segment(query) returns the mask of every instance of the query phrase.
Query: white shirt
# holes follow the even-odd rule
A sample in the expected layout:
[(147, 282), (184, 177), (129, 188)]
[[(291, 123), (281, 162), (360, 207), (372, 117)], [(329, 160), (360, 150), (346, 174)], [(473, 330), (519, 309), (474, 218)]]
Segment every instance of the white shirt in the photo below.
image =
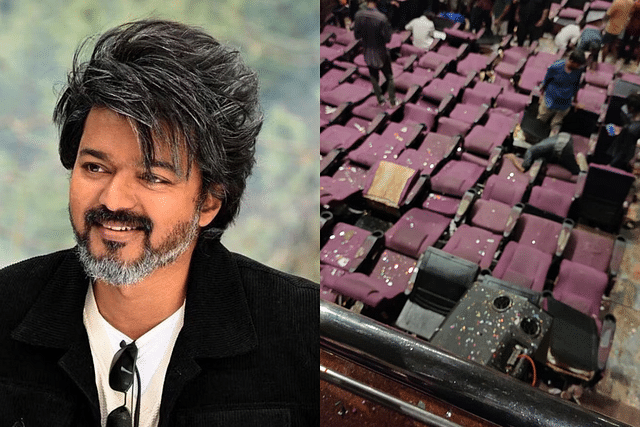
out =
[[(142, 393), (141, 397), (140, 426), (153, 427), (158, 425), (162, 391), (167, 368), (175, 342), (184, 322), (184, 315), (185, 303), (176, 312), (135, 341), (139, 352), (136, 364), (140, 377)], [(110, 412), (124, 403), (124, 393), (112, 390), (109, 384), (109, 371), (114, 355), (120, 348), (120, 342), (124, 340), (129, 345), (133, 340), (109, 324), (100, 313), (94, 298), (93, 287), (89, 286), (85, 302), (83, 317), (84, 324), (88, 334), (94, 367), (101, 413), (101, 425), (105, 427), (107, 417)], [(133, 417), (134, 413), (132, 406), (136, 401), (137, 392), (137, 379), (127, 393), (127, 406)]]
[(433, 41), (433, 36), (435, 29), (434, 23), (425, 16), (423, 15), (410, 21), (405, 27), (406, 30), (411, 30), (413, 37), (413, 45), (420, 48), (427, 49), (430, 47)]
[(574, 24), (570, 24), (562, 28), (557, 34), (554, 40), (557, 47), (562, 48), (566, 48), (569, 43), (576, 44), (580, 36), (581, 32), (580, 27)]

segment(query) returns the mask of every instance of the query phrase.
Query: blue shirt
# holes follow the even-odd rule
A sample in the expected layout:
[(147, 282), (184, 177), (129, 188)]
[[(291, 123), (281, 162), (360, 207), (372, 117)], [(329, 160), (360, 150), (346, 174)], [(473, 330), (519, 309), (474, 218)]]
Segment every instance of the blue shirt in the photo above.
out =
[(564, 110), (570, 107), (573, 98), (578, 90), (580, 79), (583, 72), (582, 68), (567, 73), (565, 69), (565, 64), (566, 60), (562, 59), (555, 62), (549, 67), (545, 76), (542, 87), (545, 93), (545, 104), (549, 109), (560, 110)]

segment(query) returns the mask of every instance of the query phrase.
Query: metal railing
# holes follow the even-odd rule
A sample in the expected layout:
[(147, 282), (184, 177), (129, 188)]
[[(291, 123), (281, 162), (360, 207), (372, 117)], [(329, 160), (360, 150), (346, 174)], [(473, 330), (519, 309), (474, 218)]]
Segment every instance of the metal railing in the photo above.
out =
[(531, 427), (614, 427), (631, 427), (624, 423), (582, 408), (575, 404), (552, 396), (525, 383), (482, 365), (461, 359), (426, 342), (328, 302), (321, 301), (320, 312), (320, 338), (321, 346), (369, 368), (400, 381), (450, 404), (494, 423), (504, 426)]

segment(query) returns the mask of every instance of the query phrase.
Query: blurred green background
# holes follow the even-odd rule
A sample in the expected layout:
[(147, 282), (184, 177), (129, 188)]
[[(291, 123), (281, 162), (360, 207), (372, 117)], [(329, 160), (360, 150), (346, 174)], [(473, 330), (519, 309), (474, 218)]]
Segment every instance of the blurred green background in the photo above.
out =
[(258, 143), (256, 170), (250, 180), (238, 221), (224, 235), (223, 242), (230, 250), (243, 253), (273, 267), (319, 281), (318, 180), (319, 175), (317, 158), (319, 87), (319, 2), (315, 0), (289, 0), (252, 2), (241, 0), (212, 1), (206, 0), (42, 0), (36, 1), (0, 0), (0, 268), (28, 257), (69, 247), (74, 244), (67, 214), (68, 173), (60, 164), (57, 154), (57, 130), (52, 124), (51, 113), (66, 77), (74, 51), (81, 41), (122, 23), (141, 18), (168, 18), (203, 27), (215, 37), (240, 49), (245, 59), (260, 74), (262, 102), (266, 120)]

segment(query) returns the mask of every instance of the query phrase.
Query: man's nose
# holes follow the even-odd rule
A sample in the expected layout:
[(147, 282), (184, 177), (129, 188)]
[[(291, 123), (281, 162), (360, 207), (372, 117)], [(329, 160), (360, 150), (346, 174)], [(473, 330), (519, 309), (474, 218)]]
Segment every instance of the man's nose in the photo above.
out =
[(136, 206), (137, 200), (135, 193), (135, 185), (134, 181), (131, 177), (127, 177), (124, 173), (114, 173), (110, 178), (106, 185), (102, 190), (100, 195), (99, 202), (113, 212), (124, 209), (130, 209)]

